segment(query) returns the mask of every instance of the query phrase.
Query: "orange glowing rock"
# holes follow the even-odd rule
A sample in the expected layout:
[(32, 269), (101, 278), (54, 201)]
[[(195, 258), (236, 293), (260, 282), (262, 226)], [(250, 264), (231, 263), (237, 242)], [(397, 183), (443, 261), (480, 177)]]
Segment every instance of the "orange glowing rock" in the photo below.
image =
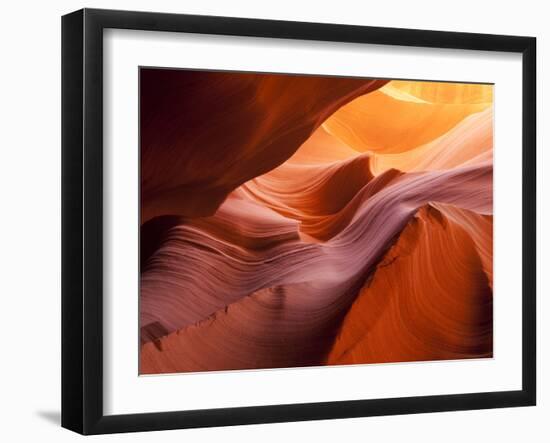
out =
[[(447, 207), (428, 205), (421, 209), (402, 232), (395, 245), (390, 248), (358, 296), (343, 322), (341, 329), (328, 358), (328, 364), (354, 364), (368, 361), (373, 363), (486, 357), (492, 356), (492, 308), (493, 296), (489, 276), (484, 270), (483, 261), (473, 236), (479, 237), (486, 233), (478, 230), (479, 226), (492, 227), (491, 219), (468, 211), (449, 208), (454, 217), (446, 215)], [(461, 225), (457, 215), (472, 220), (471, 224)]]
[[(401, 95), (389, 94), (381, 89), (370, 94), (359, 97), (341, 108), (323, 123), (323, 127), (330, 133), (344, 142), (357, 151), (374, 153), (395, 154), (407, 151), (432, 141), (444, 134), (469, 115), (482, 111), (491, 106), (490, 102), (449, 104), (442, 102), (426, 102), (419, 99), (414, 101)], [(438, 89), (430, 83), (424, 82), (422, 88), (423, 94), (427, 95), (431, 88)]]
[(489, 85), (377, 80), (289, 75), (144, 69), (141, 75), (141, 139), (140, 374), (146, 374), (456, 359), (492, 357), (493, 350), (493, 88)]

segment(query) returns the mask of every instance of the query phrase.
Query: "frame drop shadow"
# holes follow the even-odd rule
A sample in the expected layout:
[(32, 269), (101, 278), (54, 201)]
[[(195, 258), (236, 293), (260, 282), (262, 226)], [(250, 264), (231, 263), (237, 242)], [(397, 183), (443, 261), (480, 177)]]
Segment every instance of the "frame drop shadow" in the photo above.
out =
[(57, 426), (61, 426), (61, 412), (58, 410), (42, 410), (40, 411), (36, 411), (35, 414), (39, 417), (48, 422)]

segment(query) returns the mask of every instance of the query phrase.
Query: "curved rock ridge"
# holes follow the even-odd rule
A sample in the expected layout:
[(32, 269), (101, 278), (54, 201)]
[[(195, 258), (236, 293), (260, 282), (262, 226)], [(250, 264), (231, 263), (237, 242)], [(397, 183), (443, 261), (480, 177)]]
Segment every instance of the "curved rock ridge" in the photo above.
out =
[(380, 183), (385, 184), (387, 179), (379, 179), (374, 183), (369, 183), (374, 179), (369, 167), (369, 156), (361, 155), (340, 162), (316, 166), (306, 165), (299, 165), (291, 163), (285, 164), (262, 176), (244, 184), (240, 189), (246, 196), (262, 205), (275, 211), (288, 218), (300, 221), (300, 232), (315, 239), (327, 240), (339, 232), (338, 228), (344, 225), (333, 223), (328, 223), (328, 219), (337, 216), (342, 218), (349, 214), (349, 210), (343, 211), (360, 193), (366, 193), (363, 189), (368, 185), (369, 190), (374, 193), (381, 188)]
[(374, 174), (379, 174), (387, 169), (394, 168), (405, 172), (429, 170), (443, 170), (463, 166), (492, 162), (493, 150), (493, 117), (492, 108), (467, 117), (452, 129), (433, 141), (411, 150), (398, 154), (371, 154), (371, 169)]
[(492, 350), (492, 292), (470, 233), (444, 213), (448, 210), (477, 220), (486, 217), (467, 210), (428, 203), (413, 214), (395, 242), (379, 261), (364, 286), (342, 291), (337, 298), (327, 297), (324, 288), (306, 284), (285, 285), (262, 289), (215, 312), (206, 319), (148, 343), (142, 347), (141, 374), (309, 366), (328, 364), (347, 364), (490, 357)]
[[(468, 116), (492, 107), (492, 103), (467, 103), (451, 104), (436, 102), (412, 101), (399, 96), (386, 94), (382, 89), (362, 96), (342, 107), (323, 123), (324, 129), (354, 149), (360, 152), (392, 154), (398, 154), (416, 148), (432, 141), (446, 133)], [(393, 86), (393, 82), (388, 85)]]
[(202, 320), (216, 311), (258, 290), (282, 285), (303, 283), (312, 287), (300, 287), (301, 297), (307, 297), (308, 293), (322, 301), (325, 291), (330, 303), (357, 284), (379, 257), (388, 243), (400, 230), (417, 208), (431, 201), (443, 202), (489, 215), (492, 210), (492, 169), (489, 165), (448, 171), (419, 173), (402, 176), (369, 198), (363, 199), (360, 191), (357, 196), (358, 204), (349, 205), (348, 225), (327, 242), (316, 244), (300, 240), (298, 223), (252, 201), (236, 198), (228, 199), (214, 216), (194, 221), (190, 220), (171, 228), (164, 242), (150, 258), (141, 278), (141, 324), (160, 323), (166, 331), (173, 331)]
[(142, 215), (140, 255), (140, 374), (144, 374), (399, 362), (492, 357), (493, 347), (493, 86), (464, 84), (244, 73), (141, 69), (141, 193)]
[(357, 156), (358, 152), (343, 142), (326, 131), (321, 124), (313, 133), (286, 162), (282, 166), (286, 164), (311, 165), (321, 165), (345, 160), (349, 160)]
[(164, 215), (178, 215), (196, 217), (212, 215), (230, 192), (241, 184), (270, 170), (287, 160), (327, 117), (350, 100), (382, 87), (388, 81), (352, 78), (196, 71), (172, 69), (141, 68), (140, 75), (141, 217), (142, 222)]
[(458, 83), (429, 81), (416, 81), (392, 80), (380, 90), (386, 94), (397, 97), (402, 100), (407, 100), (416, 102), (450, 104), (479, 104), (492, 105), (493, 101), (493, 84)]
[(443, 170), (463, 166), (492, 162), (493, 152), (493, 119), (492, 108), (467, 117), (452, 129), (433, 141), (419, 147), (397, 154), (371, 154), (371, 171), (376, 175), (390, 168), (395, 168), (405, 172), (429, 170)]
[[(328, 357), (328, 364), (354, 364), (366, 361), (374, 363), (408, 361), (492, 357), (492, 311), (493, 295), (488, 275), (484, 272), (481, 255), (486, 251), (472, 239), (483, 233), (481, 228), (487, 224), (486, 217), (469, 211), (443, 205), (428, 205), (420, 209), (404, 229), (396, 242), (379, 262), (368, 282), (361, 290), (346, 316)], [(460, 217), (471, 220), (469, 224), (460, 224)]]

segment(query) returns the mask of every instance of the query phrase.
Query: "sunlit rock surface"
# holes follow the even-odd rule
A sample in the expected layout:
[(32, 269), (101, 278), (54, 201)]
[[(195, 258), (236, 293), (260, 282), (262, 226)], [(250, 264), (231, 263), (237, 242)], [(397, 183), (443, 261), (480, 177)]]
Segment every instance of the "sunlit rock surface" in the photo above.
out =
[(277, 75), (145, 69), (141, 71), (141, 197), (140, 372), (145, 374), (492, 357), (492, 264), (493, 138), (492, 85), (481, 85)]

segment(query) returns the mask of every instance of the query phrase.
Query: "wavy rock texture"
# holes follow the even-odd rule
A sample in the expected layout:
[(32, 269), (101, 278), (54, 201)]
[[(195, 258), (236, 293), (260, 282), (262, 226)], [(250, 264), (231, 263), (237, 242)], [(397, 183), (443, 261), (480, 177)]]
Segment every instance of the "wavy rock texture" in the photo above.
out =
[(461, 225), (456, 218), (446, 215), (446, 208), (428, 204), (420, 209), (403, 230), (397, 241), (379, 262), (371, 277), (361, 290), (343, 322), (340, 333), (335, 341), (328, 359), (328, 364), (347, 364), (351, 363), (432, 360), (492, 356), (492, 292), (489, 277), (484, 271), (478, 248), (471, 236), (478, 233), (479, 225), (491, 225), (490, 217), (455, 208), (450, 210), (471, 219), (472, 223)]
[[(492, 107), (492, 101), (486, 102), (480, 101), (479, 96), (484, 96), (484, 90), (489, 86), (479, 85), (458, 85), (439, 83), (416, 82), (421, 84), (416, 89), (410, 88), (407, 93), (402, 92), (402, 81), (391, 82), (387, 88), (383, 88), (371, 94), (363, 95), (340, 109), (323, 124), (325, 129), (358, 151), (391, 154), (403, 153), (432, 141), (446, 133), (466, 117)], [(469, 87), (473, 86), (482, 90), (477, 94), (461, 93), (460, 86)], [(435, 100), (429, 102), (424, 99), (431, 97)], [(396, 89), (402, 94), (390, 93)], [(472, 101), (465, 100), (473, 97)], [(450, 90), (445, 94), (446, 89)]]
[(299, 76), (152, 70), (142, 70), (142, 203), (140, 319), (141, 331), (141, 374), (491, 357), (492, 347), (492, 86), (420, 82), (403, 82)]
[(287, 160), (324, 120), (342, 105), (385, 84), (387, 80), (378, 80), (280, 75), (246, 74), (176, 70), (142, 69), (140, 75), (141, 196), (142, 222), (159, 215), (174, 214), (192, 217), (212, 215), (230, 192), (245, 182), (272, 169)]
[(452, 129), (435, 140), (419, 147), (399, 154), (371, 154), (371, 168), (374, 174), (378, 174), (390, 168), (396, 168), (403, 171), (443, 170), (461, 166), (480, 164), (487, 162), (492, 162), (493, 150), (493, 118), (492, 107), (467, 117)]

